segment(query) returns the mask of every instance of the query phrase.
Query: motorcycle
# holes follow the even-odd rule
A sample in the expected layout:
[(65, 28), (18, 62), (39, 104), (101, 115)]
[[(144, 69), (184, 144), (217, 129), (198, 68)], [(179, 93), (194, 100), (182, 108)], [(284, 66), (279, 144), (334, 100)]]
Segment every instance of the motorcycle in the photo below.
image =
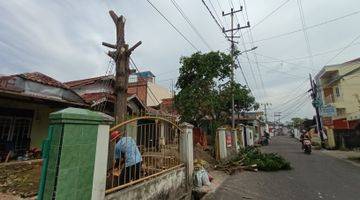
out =
[(269, 145), (269, 138), (264, 136), (263, 135), (260, 141), (260, 144), (263, 146), (265, 146)]
[(303, 142), (303, 147), (304, 153), (309, 154), (311, 154), (311, 141), (308, 139), (304, 139)]

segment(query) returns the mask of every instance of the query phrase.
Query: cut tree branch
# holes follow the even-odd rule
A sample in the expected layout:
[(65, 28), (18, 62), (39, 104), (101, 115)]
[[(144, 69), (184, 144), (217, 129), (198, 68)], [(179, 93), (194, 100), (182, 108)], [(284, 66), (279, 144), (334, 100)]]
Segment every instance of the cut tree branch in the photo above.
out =
[(143, 43), (140, 41), (138, 42), (134, 45), (134, 46), (129, 49), (128, 50), (129, 54), (130, 53), (134, 50)]
[(102, 45), (110, 48), (117, 49), (117, 45), (112, 44), (104, 42), (102, 42)]
[(113, 10), (110, 10), (109, 13), (115, 24), (117, 24), (118, 18), (118, 17)]

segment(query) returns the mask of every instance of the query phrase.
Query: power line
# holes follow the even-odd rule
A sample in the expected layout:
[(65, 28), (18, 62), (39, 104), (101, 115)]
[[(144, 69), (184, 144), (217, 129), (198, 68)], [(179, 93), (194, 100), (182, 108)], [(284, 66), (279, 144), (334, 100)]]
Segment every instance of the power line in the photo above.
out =
[(291, 112), (286, 114), (279, 119), (283, 119), (287, 117), (300, 111), (301, 108), (304, 108), (302, 106), (306, 103), (309, 97), (305, 98), (303, 102), (302, 102)]
[[(211, 0), (209, 0), (209, 2), (214, 11), (215, 15), (220, 22), (222, 22), (221, 18), (219, 17), (214, 6), (215, 5), (213, 5)], [(220, 25), (223, 26), (223, 24)]]
[(305, 84), (308, 80), (308, 78), (305, 78), (307, 79), (303, 79), (305, 80), (301, 82), (301, 84), (294, 88), (290, 90), (289, 89), (289, 94), (287, 94), (279, 98), (280, 99), (287, 99), (292, 96), (296, 94), (303, 85), (304, 87), (304, 83), (306, 87), (306, 84)]
[[(320, 23), (305, 27), (304, 29), (307, 30), (311, 29), (331, 23), (350, 16), (355, 15), (360, 13), (360, 10), (353, 12), (342, 16), (325, 21)], [(262, 42), (265, 41), (281, 37), (293, 34), (299, 32), (303, 31), (302, 27), (301, 29), (297, 29), (292, 31), (280, 34), (271, 36), (266, 38), (255, 40), (254, 43)]]
[(295, 63), (290, 62), (280, 59), (265, 55), (257, 53), (253, 53), (259, 55), (260, 55), (260, 56), (274, 60), (276, 60), (292, 65), (300, 67), (306, 68), (310, 70), (313, 70), (313, 68), (308, 67), (299, 65)]
[(179, 12), (181, 15), (189, 25), (191, 28), (197, 35), (201, 40), (207, 47), (209, 50), (213, 50), (212, 49), (209, 44), (208, 44), (204, 38), (197, 29), (192, 23), (188, 17), (186, 15), (180, 6), (175, 0), (171, 0), (172, 3)]
[(205, 2), (206, 1), (202, 0), (202, 2), (213, 19), (217, 25), (220, 29), (222, 31), (223, 31), (222, 27), (223, 27), (215, 17), (214, 15), (208, 6)]
[(254, 25), (252, 26), (252, 30), (253, 29), (257, 26), (262, 23), (272, 15), (276, 13), (276, 12), (290, 1), (291, 0), (286, 0), (282, 3), (272, 11), (268, 14), (262, 19)]
[[(256, 62), (257, 72), (258, 70), (261, 86), (261, 87), (263, 91), (265, 96), (267, 96), (267, 93), (265, 88), (263, 79), (261, 71), (259, 67), (258, 58), (257, 60), (257, 55), (255, 54), (253, 54)], [(251, 48), (254, 48), (253, 37), (251, 27), (248, 32), (247, 32), (251, 42)], [(245, 12), (247, 19), (246, 21), (249, 21), (248, 11), (247, 9), (247, 5), (245, 0), (243, 0), (245, 11)], [(243, 16), (244, 20), (245, 20), (244, 12), (243, 14), (242, 12)], [(240, 0), (239, 0), (239, 4), (240, 2)]]
[(293, 98), (289, 99), (288, 100), (284, 102), (280, 105), (273, 109), (276, 109), (274, 110), (280, 109), (281, 111), (279, 112), (283, 112), (290, 109), (299, 103), (299, 101), (303, 99), (305, 97), (307, 97), (307, 91), (301, 93), (300, 94)]
[[(345, 46), (343, 47), (334, 49), (326, 51), (320, 52), (313, 54), (311, 55), (314, 57), (325, 55), (333, 52), (336, 52), (344, 48)], [(303, 57), (298, 57), (292, 58), (280, 59), (283, 61), (289, 61), (300, 60), (309, 59), (309, 56), (301, 56)], [(356, 42), (349, 46), (355, 46), (360, 44), (360, 42)], [(276, 62), (282, 62), (280, 61), (273, 61)]]
[(297, 0), (297, 2), (299, 10), (300, 18), (302, 26), (302, 29), (304, 36), (307, 48), (307, 53), (308, 51), (310, 62), (313, 69), (314, 67), (314, 66), (312, 54), (309, 40), (308, 35), (305, 29), (306, 25), (305, 24), (305, 18), (303, 9), (302, 5), (301, 0)]
[(250, 91), (252, 95), (253, 97), (254, 95), (254, 93), (253, 95), (252, 90), (248, 82), (242, 67), (239, 61), (238, 56), (236, 59), (239, 67), (240, 69), (245, 82)]
[[(135, 68), (137, 72), (141, 72), (140, 71), (132, 58), (131, 56), (130, 59), (130, 60), (132, 64)], [(155, 99), (155, 101), (159, 104), (160, 104), (160, 102), (156, 97), (151, 89), (151, 88), (148, 87), (149, 92), (152, 94)], [(151, 98), (150, 94), (149, 97)], [(154, 102), (154, 99), (152, 99), (153, 100)]]
[[(260, 66), (270, 69), (272, 71), (277, 72), (283, 74), (285, 74), (292, 77), (299, 78), (305, 78), (305, 77), (289, 73), (283, 71), (275, 70), (277, 69), (272, 69), (265, 65), (259, 63), (259, 67)], [(254, 61), (252, 60), (252, 62), (256, 62)]]
[(351, 46), (354, 42), (360, 38), (360, 35), (356, 36), (358, 37), (354, 37), (356, 38), (354, 39), (340, 51), (334, 56), (330, 59), (328, 60), (324, 66), (328, 65), (330, 62), (342, 53)]
[(199, 51), (199, 49), (184, 35), (170, 20), (166, 18), (167, 17), (163, 14), (162, 13), (154, 4), (149, 1), (151, 0), (146, 0), (151, 6), (152, 8), (156, 10), (158, 14), (164, 18), (167, 22), (169, 24), (170, 24), (173, 29), (179, 34), (197, 51)]

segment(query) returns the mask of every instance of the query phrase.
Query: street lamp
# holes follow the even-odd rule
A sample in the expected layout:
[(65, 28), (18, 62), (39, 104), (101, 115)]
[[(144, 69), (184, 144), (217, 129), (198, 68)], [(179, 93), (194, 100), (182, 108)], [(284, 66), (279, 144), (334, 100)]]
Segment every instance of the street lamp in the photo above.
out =
[(245, 50), (239, 53), (240, 56), (241, 54), (249, 52), (254, 50), (258, 48), (259, 47), (255, 46), (250, 49), (246, 50)]

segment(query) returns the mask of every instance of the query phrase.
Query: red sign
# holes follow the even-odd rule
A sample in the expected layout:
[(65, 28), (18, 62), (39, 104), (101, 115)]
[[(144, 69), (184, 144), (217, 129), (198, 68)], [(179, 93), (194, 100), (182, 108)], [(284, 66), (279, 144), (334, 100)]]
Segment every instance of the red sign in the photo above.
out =
[(226, 145), (227, 147), (231, 147), (232, 145), (232, 137), (231, 132), (226, 132)]
[(349, 124), (347, 120), (345, 119), (347, 118), (341, 118), (343, 119), (339, 119), (333, 120), (334, 129), (349, 129)]

